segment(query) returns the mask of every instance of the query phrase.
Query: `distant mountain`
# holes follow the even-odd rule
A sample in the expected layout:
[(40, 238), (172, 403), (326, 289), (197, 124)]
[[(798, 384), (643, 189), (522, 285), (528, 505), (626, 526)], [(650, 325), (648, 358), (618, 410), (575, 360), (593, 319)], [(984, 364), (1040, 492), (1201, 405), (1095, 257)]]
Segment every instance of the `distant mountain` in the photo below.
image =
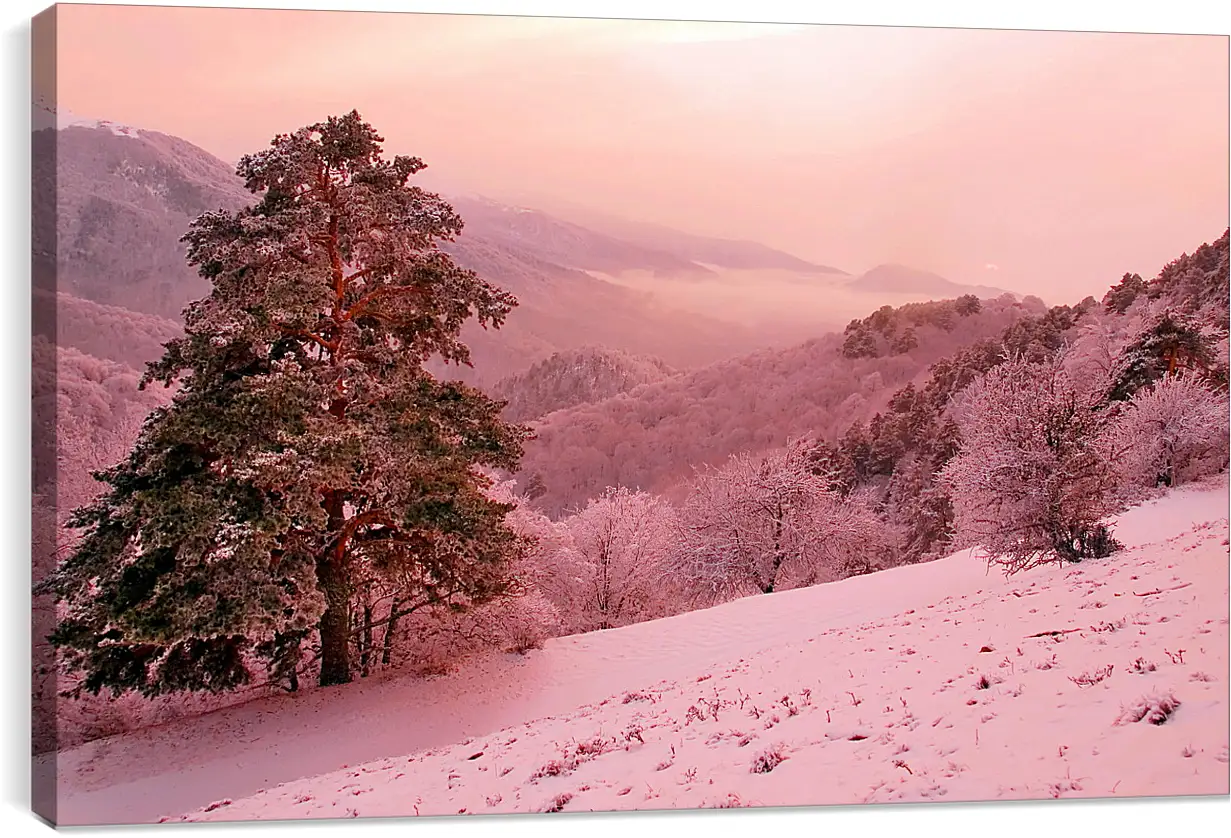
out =
[(545, 209), (594, 230), (598, 230), (627, 242), (667, 252), (699, 264), (738, 270), (780, 270), (804, 273), (846, 276), (847, 272), (835, 267), (814, 263), (757, 242), (701, 236), (646, 222), (635, 221), (561, 201), (544, 200)]
[(558, 353), (536, 364), (524, 373), (501, 380), (490, 389), (493, 396), (508, 402), (503, 414), (508, 421), (520, 422), (540, 417), (556, 410), (596, 401), (634, 390), (637, 386), (662, 380), (674, 374), (673, 370), (660, 360), (602, 348), (586, 347), (579, 350)]
[[(208, 210), (236, 210), (257, 200), (245, 190), (233, 167), (186, 141), (162, 133), (44, 111), (32, 135), (34, 196), (33, 229), (35, 287), (67, 294), (57, 312), (64, 322), (53, 328), (46, 314), (52, 298), (39, 302), (40, 331), (88, 353), (140, 366), (167, 337), (167, 320), (178, 325), (184, 305), (208, 293), (209, 284), (185, 263), (185, 249), (179, 240), (195, 217)], [(435, 370), (486, 386), (559, 352), (596, 344), (638, 355), (653, 355), (676, 367), (692, 367), (753, 350), (763, 344), (749, 330), (716, 319), (669, 309), (647, 294), (606, 282), (585, 271), (651, 271), (676, 274), (706, 274), (706, 269), (677, 255), (620, 240), (538, 212), (522, 211), (478, 198), (456, 201), (466, 229), (456, 241), (443, 245), (460, 263), (515, 294), (521, 304), (499, 332), (469, 326), (464, 333), (472, 346), (476, 367)], [(141, 323), (111, 310), (97, 313), (113, 328), (128, 330), (126, 338), (114, 333), (115, 347), (96, 334), (81, 300), (155, 316), (148, 336), (140, 337)]]
[(846, 287), (855, 290), (874, 293), (886, 293), (910, 295), (934, 295), (935, 299), (951, 298), (967, 294), (973, 294), (981, 298), (990, 299), (1009, 293), (1003, 289), (986, 286), (975, 286), (956, 283), (934, 273), (895, 264), (881, 264), (848, 283)]
[(538, 257), (564, 267), (610, 273), (632, 270), (648, 270), (663, 274), (710, 274), (709, 270), (678, 254), (621, 240), (533, 209), (512, 206), (477, 197), (447, 196), (470, 230), (483, 239), (531, 251)]
[(194, 218), (207, 210), (236, 209), (252, 201), (231, 167), (186, 141), (156, 132), (116, 127), (108, 123), (96, 126), (73, 124), (59, 130), (47, 128), (32, 133), (33, 204), (32, 221), (34, 268), (38, 287), (49, 288), (53, 274), (56, 289), (85, 299), (178, 320), (183, 306), (207, 292), (209, 285), (184, 261), (185, 247), (178, 241)]

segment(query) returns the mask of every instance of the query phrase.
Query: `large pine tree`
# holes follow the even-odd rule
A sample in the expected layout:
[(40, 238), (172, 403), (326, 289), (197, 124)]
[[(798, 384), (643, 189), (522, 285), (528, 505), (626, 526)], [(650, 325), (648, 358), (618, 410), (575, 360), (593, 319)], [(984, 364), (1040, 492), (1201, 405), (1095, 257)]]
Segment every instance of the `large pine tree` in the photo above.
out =
[(82, 674), (80, 689), (155, 694), (178, 690), (222, 690), (249, 682), (262, 655), (276, 672), (299, 661), (303, 646), (318, 643), (321, 685), (350, 681), (350, 601), (357, 581), (380, 578), (406, 601), (482, 602), (507, 592), (509, 562), (522, 546), (503, 521), (509, 507), (489, 499), (479, 468), (515, 468), (526, 431), (500, 421), (500, 404), (459, 383), (437, 380), (423, 369), (429, 357), (469, 363), (459, 330), (470, 318), (497, 328), (516, 304), (513, 297), (454, 264), (437, 246), (460, 232), (463, 223), (441, 197), (407, 183), (425, 164), (415, 157), (382, 157), (382, 139), (355, 111), (275, 138), (268, 150), (242, 158), (236, 170), (259, 201), (241, 212), (207, 212), (187, 232), (188, 260), (214, 285), (211, 294), (187, 308), (185, 337), (172, 341), (142, 382), (180, 386), (171, 405), (151, 415), (127, 460), (98, 476), (110, 486), (100, 500), (75, 514), (82, 536), (75, 551), (41, 587), (67, 606), (53, 638), (70, 670)]

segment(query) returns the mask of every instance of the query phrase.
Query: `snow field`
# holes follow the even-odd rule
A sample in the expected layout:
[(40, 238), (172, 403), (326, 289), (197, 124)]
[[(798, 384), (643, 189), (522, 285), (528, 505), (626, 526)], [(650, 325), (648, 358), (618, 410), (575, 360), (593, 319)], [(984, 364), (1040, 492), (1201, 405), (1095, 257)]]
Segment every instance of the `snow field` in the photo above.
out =
[[(1228, 793), (1227, 657), (1228, 625), (1226, 480), (1181, 490), (1122, 515), (1117, 532), (1127, 549), (1108, 560), (1042, 568), (1004, 579), (967, 551), (938, 562), (762, 597), (618, 630), (552, 641), (506, 674), (548, 680), (519, 723), (377, 760), (357, 760), (320, 776), (303, 777), (245, 797), (220, 797), (182, 820), (276, 819), (1012, 799)], [(453, 710), (473, 718), (525, 685), (487, 680), (488, 690)], [(330, 752), (340, 760), (360, 750), (339, 734)], [(341, 716), (346, 702), (340, 698), (330, 708)]]

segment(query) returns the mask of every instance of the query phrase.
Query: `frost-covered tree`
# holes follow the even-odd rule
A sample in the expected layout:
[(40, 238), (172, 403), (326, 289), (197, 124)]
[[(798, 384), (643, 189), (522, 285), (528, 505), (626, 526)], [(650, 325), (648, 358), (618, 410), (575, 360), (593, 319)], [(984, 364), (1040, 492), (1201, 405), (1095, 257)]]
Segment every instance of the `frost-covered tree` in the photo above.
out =
[(910, 352), (918, 348), (919, 342), (915, 329), (912, 327), (908, 327), (893, 339), (891, 346), (891, 352), (896, 355)]
[(877, 357), (879, 353), (878, 345), (873, 333), (873, 328), (860, 321), (853, 321), (845, 331), (846, 337), (841, 349), (842, 356), (849, 359), (866, 357), (871, 358)]
[(1128, 401), (1139, 390), (1164, 377), (1187, 371), (1206, 371), (1215, 360), (1213, 348), (1219, 336), (1194, 318), (1166, 311), (1135, 336), (1124, 349), (1119, 365), (1118, 374), (1108, 396), (1111, 401)]
[(723, 467), (699, 470), (682, 513), (681, 573), (718, 597), (752, 592), (771, 593), (790, 581), (805, 584), (842, 575), (841, 560), (875, 529), (875, 520), (857, 512), (862, 508), (846, 502), (831, 488), (835, 476), (819, 472), (812, 444), (799, 441), (763, 456), (736, 454)]
[(572, 566), (565, 568), (559, 583), (567, 597), (566, 616), (575, 631), (606, 629), (663, 616), (669, 609), (669, 592), (673, 585), (668, 573), (677, 533), (675, 514), (671, 506), (656, 496), (622, 487), (608, 490), (565, 521), (574, 549)]
[[(359, 614), (368, 635), (360, 650), (361, 670), (366, 673), (369, 656), (373, 665), (405, 667), (415, 671), (434, 674), (449, 671), (468, 655), (491, 649), (520, 652), (540, 647), (545, 639), (565, 632), (564, 616), (550, 599), (566, 557), (571, 557), (571, 540), (565, 527), (525, 504), (513, 480), (495, 482), (484, 492), (490, 499), (509, 507), (504, 523), (522, 539), (525, 547), (507, 567), (508, 586), (502, 596), (481, 602), (460, 597), (446, 602), (393, 600), (365, 602)], [(387, 593), (398, 594), (397, 588), (384, 587)], [(389, 615), (402, 615), (390, 622)]]
[(955, 309), (958, 315), (964, 317), (976, 314), (982, 309), (982, 303), (976, 295), (968, 294), (957, 298), (955, 302)]
[(1052, 561), (1106, 556), (1115, 548), (1114, 540), (1100, 521), (1111, 509), (1116, 474), (1103, 445), (1106, 412), (1099, 410), (1102, 394), (1070, 376), (1059, 358), (1036, 364), (1017, 357), (990, 370), (966, 389), (955, 415), (962, 437), (959, 453), (941, 470), (941, 483), (949, 488), (958, 542), (983, 546), (990, 559), (1010, 573)]
[(316, 639), (322, 686), (350, 681), (355, 588), (380, 580), (405, 601), (488, 601), (508, 590), (508, 565), (522, 544), (504, 522), (508, 506), (488, 498), (478, 467), (514, 468), (525, 433), (500, 421), (500, 404), (457, 382), (439, 381), (423, 369), (429, 358), (468, 364), (469, 354), (458, 333), (469, 319), (498, 328), (517, 301), (455, 263), (437, 247), (461, 231), (462, 221), (440, 197), (408, 183), (425, 164), (412, 156), (383, 157), (381, 136), (354, 111), (275, 138), (268, 149), (242, 158), (236, 171), (259, 201), (240, 212), (207, 212), (187, 232), (188, 260), (213, 285), (211, 293), (185, 310), (185, 335), (168, 343), (164, 358), (150, 366), (143, 383), (180, 384), (171, 404), (152, 413), (127, 459), (99, 475), (109, 489), (72, 521), (83, 533), (76, 550), (43, 585), (65, 608), (53, 640), (86, 690), (140, 691), (148, 695), (184, 690), (226, 690), (251, 680), (253, 660), (268, 658), (275, 669), (293, 664)]
[(1125, 273), (1121, 281), (1110, 289), (1103, 298), (1102, 305), (1109, 311), (1123, 315), (1137, 298), (1145, 293), (1147, 289), (1147, 284), (1140, 275), (1132, 273)]
[(1228, 462), (1228, 403), (1226, 397), (1210, 390), (1195, 375), (1164, 377), (1151, 386), (1136, 393), (1112, 424), (1111, 443), (1117, 468), (1127, 481), (1140, 486), (1173, 486), (1222, 469)]
[(1087, 316), (1077, 329), (1075, 339), (1062, 355), (1064, 367), (1073, 380), (1082, 380), (1090, 389), (1110, 393), (1124, 373), (1127, 363), (1124, 350), (1130, 339), (1125, 333), (1123, 318), (1103, 316), (1096, 311)]

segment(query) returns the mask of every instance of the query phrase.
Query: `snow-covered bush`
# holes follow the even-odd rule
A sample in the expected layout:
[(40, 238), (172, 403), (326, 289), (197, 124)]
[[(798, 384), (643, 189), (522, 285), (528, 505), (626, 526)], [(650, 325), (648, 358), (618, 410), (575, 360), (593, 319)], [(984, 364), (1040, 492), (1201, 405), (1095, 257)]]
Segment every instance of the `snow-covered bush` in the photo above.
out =
[(668, 615), (677, 608), (672, 594), (676, 586), (670, 575), (671, 561), (675, 549), (677, 528), (674, 509), (659, 497), (617, 486), (590, 501), (584, 509), (563, 521), (571, 549), (557, 552), (553, 579), (545, 583), (561, 611), (568, 631), (579, 632), (611, 628)]
[(780, 744), (776, 744), (758, 753), (749, 769), (751, 773), (769, 773), (786, 759), (784, 747)]
[(1110, 439), (1118, 472), (1127, 484), (1149, 487), (1161, 485), (1174, 486), (1221, 470), (1227, 465), (1229, 441), (1228, 403), (1225, 395), (1213, 392), (1194, 376), (1181, 374), (1162, 378), (1149, 387), (1137, 391), (1114, 422)]
[(959, 453), (942, 469), (941, 480), (950, 489), (958, 541), (987, 549), (990, 560), (1011, 573), (1052, 561), (1106, 556), (1118, 546), (1100, 519), (1113, 510), (1116, 475), (1103, 444), (1106, 411), (1099, 411), (1102, 394), (1071, 375), (1058, 358), (1035, 364), (1016, 357), (993, 369), (970, 385), (955, 412), (963, 441)]
[(743, 454), (734, 456), (722, 467), (699, 470), (682, 513), (681, 573), (718, 597), (757, 592), (769, 593), (779, 589), (841, 577), (842, 563), (862, 550), (876, 551), (880, 531), (876, 520), (863, 505), (844, 501), (831, 487), (829, 477), (814, 472), (810, 443), (795, 441), (783, 449), (761, 456)]
[(1131, 724), (1144, 721), (1156, 725), (1163, 725), (1179, 707), (1181, 703), (1172, 692), (1154, 692), (1141, 697), (1136, 701), (1123, 707), (1120, 717), (1116, 721), (1117, 725)]

